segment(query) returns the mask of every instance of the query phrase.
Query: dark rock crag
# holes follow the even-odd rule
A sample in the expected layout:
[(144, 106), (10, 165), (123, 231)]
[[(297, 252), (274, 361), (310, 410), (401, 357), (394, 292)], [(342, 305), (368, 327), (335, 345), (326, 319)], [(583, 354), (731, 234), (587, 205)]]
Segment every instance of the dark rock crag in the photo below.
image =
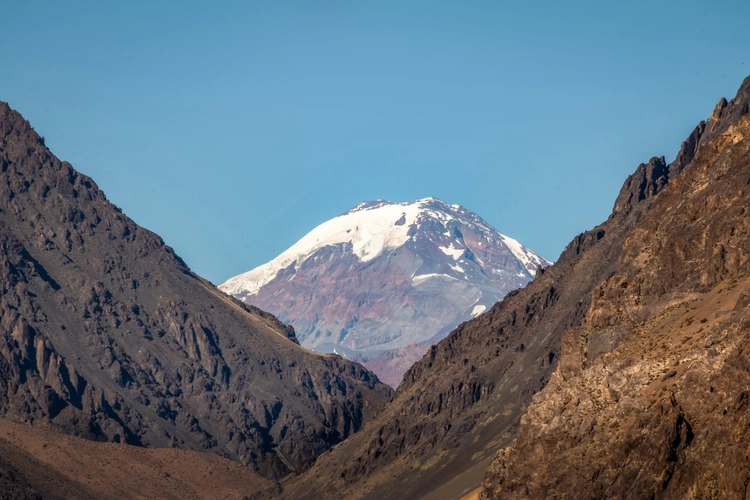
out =
[(7, 419), (42, 424), (63, 432), (92, 439), (155, 447), (176, 447), (211, 451), (249, 465), (267, 477), (279, 478), (357, 431), (392, 393), (364, 368), (335, 356), (311, 354), (297, 345), (293, 332), (270, 315), (226, 296), (197, 275), (155, 234), (137, 225), (106, 199), (93, 180), (54, 157), (28, 123), (5, 103), (0, 103), (0, 380), (0, 416)]

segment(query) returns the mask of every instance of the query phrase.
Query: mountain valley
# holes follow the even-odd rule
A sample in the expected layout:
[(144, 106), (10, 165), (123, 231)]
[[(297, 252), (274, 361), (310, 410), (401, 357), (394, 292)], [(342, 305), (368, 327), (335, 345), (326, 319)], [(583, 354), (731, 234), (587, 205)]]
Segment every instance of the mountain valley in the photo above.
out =
[[(16, 498), (69, 497), (170, 496), (179, 481), (189, 497), (313, 498), (424, 499), (460, 498), (472, 492), (480, 498), (746, 498), (749, 490), (750, 252), (750, 76), (731, 100), (721, 99), (709, 118), (694, 129), (672, 162), (654, 156), (625, 180), (608, 220), (572, 239), (552, 266), (542, 259), (519, 261), (512, 244), (497, 252), (530, 282), (496, 302), (478, 303), (476, 290), (461, 297), (460, 312), (474, 315), (432, 346), (406, 371), (395, 393), (368, 370), (337, 355), (310, 352), (298, 344), (295, 330), (269, 313), (227, 295), (194, 273), (158, 236), (136, 225), (107, 200), (92, 180), (53, 156), (28, 123), (5, 103), (0, 105), (0, 335), (0, 487)], [(279, 293), (289, 283), (344, 279), (330, 263), (337, 252), (348, 256), (339, 267), (362, 274), (361, 292), (379, 279), (397, 281), (387, 262), (401, 263), (406, 279), (422, 283), (470, 274), (493, 276), (480, 266), (491, 256), (471, 244), (472, 232), (445, 219), (435, 233), (446, 239), (426, 240), (418, 252), (402, 245), (420, 209), (463, 210), (431, 198), (410, 204), (368, 202), (343, 215), (363, 217), (383, 208), (391, 212), (380, 219), (394, 237), (380, 239), (364, 226), (337, 226), (333, 240), (312, 236), (303, 252), (283, 253), (276, 263), (244, 278), (252, 287), (225, 290), (247, 296), (267, 286)], [(347, 328), (320, 312), (317, 324), (299, 327), (302, 344), (319, 349), (330, 335), (352, 351), (386, 344), (392, 358), (406, 357), (412, 341), (354, 335), (365, 314)], [(308, 313), (346, 307), (330, 299), (311, 303)], [(453, 261), (432, 261), (424, 255), (452, 257)], [(285, 296), (282, 310), (294, 310), (295, 305)], [(114, 477), (110, 491), (99, 475)], [(489, 285), (479, 291), (490, 301)], [(419, 342), (434, 338), (427, 331)]]

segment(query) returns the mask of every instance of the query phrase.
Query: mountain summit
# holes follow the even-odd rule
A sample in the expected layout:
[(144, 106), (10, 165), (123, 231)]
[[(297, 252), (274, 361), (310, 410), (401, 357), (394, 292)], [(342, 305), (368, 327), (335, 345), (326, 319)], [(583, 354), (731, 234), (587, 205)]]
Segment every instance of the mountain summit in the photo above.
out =
[(292, 324), (302, 345), (320, 352), (334, 352), (363, 361), (384, 380), (396, 386), (406, 369), (423, 354), (429, 345), (441, 339), (459, 324), (487, 310), (509, 292), (524, 285), (532, 279), (537, 268), (551, 263), (515, 240), (500, 233), (476, 214), (459, 205), (450, 205), (436, 198), (427, 198), (407, 203), (394, 203), (381, 200), (364, 202), (317, 227), (272, 261), (218, 285), (225, 292), (277, 315), (281, 320)]

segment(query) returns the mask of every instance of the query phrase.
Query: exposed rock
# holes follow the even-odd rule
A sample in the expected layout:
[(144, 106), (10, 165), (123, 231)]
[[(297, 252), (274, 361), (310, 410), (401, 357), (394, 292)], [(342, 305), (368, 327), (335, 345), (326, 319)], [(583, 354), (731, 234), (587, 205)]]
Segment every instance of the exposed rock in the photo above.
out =
[(687, 165), (692, 161), (696, 154), (701, 143), (701, 139), (705, 131), (705, 122), (701, 121), (699, 125), (695, 128), (687, 140), (683, 142), (679, 151), (674, 161), (670, 164), (669, 171), (669, 178), (672, 179), (682, 172)]
[[(487, 472), (481, 498), (745, 498), (750, 477), (747, 444), (750, 440), (750, 417), (747, 388), (750, 383), (750, 344), (747, 333), (750, 322), (750, 220), (746, 214), (750, 203), (750, 118), (746, 110), (748, 79), (734, 101), (722, 100), (710, 119), (693, 160), (663, 190), (622, 244), (616, 271), (591, 294), (585, 321), (564, 333), (560, 362), (548, 385), (539, 393), (523, 418), (515, 442), (497, 455)], [(704, 142), (709, 130), (713, 138)]]
[(669, 169), (666, 164), (663, 156), (653, 158), (646, 164), (642, 164), (636, 169), (635, 173), (630, 175), (625, 182), (615, 202), (613, 210), (613, 215), (621, 213), (626, 214), (630, 212), (635, 204), (644, 200), (657, 194), (665, 187), (669, 180)]
[(249, 465), (268, 477), (280, 477), (353, 433), (384, 403), (392, 391), (364, 368), (335, 356), (314, 355), (294, 344), (294, 334), (272, 316), (233, 300), (193, 273), (158, 236), (136, 225), (107, 200), (92, 180), (53, 156), (25, 119), (0, 102), (0, 216), (0, 416), (19, 421), (45, 422), (60, 431), (92, 439), (156, 447), (177, 447), (211, 451)]
[(737, 123), (742, 116), (750, 113), (750, 76), (748, 76), (741, 85), (734, 99), (728, 102), (724, 97), (719, 101), (705, 125), (705, 133), (701, 136), (700, 145), (706, 144), (715, 137), (724, 132), (732, 125)]

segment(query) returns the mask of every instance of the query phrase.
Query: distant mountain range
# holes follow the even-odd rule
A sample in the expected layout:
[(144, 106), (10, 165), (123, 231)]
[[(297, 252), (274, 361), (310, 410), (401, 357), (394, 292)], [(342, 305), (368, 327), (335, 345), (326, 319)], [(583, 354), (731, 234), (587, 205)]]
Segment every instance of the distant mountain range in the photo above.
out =
[(302, 345), (319, 352), (334, 352), (363, 362), (383, 380), (395, 386), (409, 367), (434, 343), (442, 339), (459, 324), (489, 309), (509, 292), (530, 282), (538, 268), (552, 264), (513, 239), (500, 233), (474, 213), (458, 205), (450, 205), (433, 197), (406, 203), (393, 203), (381, 200), (365, 202), (317, 227), (272, 261), (222, 283), (219, 288), (241, 300), (273, 313), (282, 321), (291, 323)]

